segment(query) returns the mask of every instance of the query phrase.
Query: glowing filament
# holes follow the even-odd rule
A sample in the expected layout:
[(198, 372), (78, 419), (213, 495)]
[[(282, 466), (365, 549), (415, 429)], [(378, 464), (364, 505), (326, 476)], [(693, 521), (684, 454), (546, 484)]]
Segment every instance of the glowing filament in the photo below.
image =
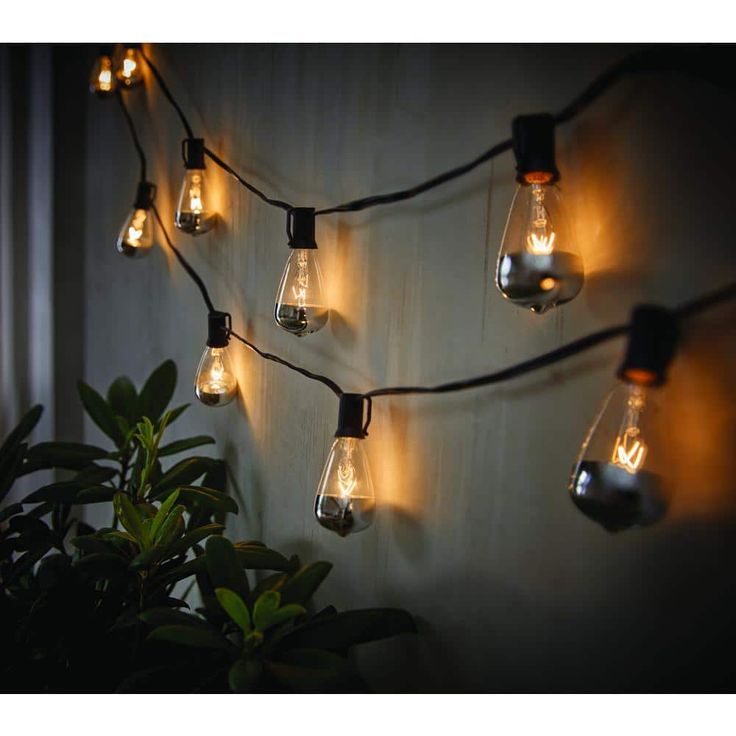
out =
[(106, 92), (111, 91), (112, 87), (112, 73), (110, 69), (104, 69), (100, 71), (98, 78), (98, 84), (100, 91)]
[(131, 77), (137, 66), (136, 61), (130, 58), (125, 58), (123, 61), (122, 75), (127, 78)]
[(351, 495), (357, 483), (356, 472), (355, 468), (349, 457), (343, 458), (339, 464), (337, 471), (337, 476), (340, 496), (344, 498)]
[(308, 261), (308, 255), (303, 251), (299, 251), (298, 256), (297, 267), (296, 284), (292, 285), (292, 293), (296, 301), (297, 306), (301, 308), (306, 307), (307, 296), (307, 292), (309, 284)]
[(627, 407), (620, 430), (614, 445), (611, 462), (621, 467), (631, 474), (638, 472), (642, 467), (647, 454), (647, 446), (640, 437), (639, 420), (645, 406), (645, 398), (644, 389), (632, 384), (627, 403)]
[(127, 243), (131, 246), (138, 247), (143, 234), (143, 229), (147, 216), (146, 211), (144, 210), (140, 209), (135, 211), (131, 224), (128, 229)]
[(552, 253), (554, 245), (555, 233), (551, 232), (550, 234), (537, 235), (536, 233), (530, 233), (527, 237), (527, 245), (530, 252), (536, 255), (548, 255)]

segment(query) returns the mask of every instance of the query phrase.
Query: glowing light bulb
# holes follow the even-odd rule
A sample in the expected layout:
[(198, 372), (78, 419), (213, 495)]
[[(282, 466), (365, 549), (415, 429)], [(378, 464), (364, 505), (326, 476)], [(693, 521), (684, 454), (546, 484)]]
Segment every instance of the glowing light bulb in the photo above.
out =
[(136, 198), (130, 213), (124, 222), (119, 234), (116, 244), (118, 252), (128, 257), (135, 258), (143, 256), (149, 253), (153, 245), (153, 219), (150, 214), (150, 209), (155, 193), (155, 186), (148, 182), (141, 182), (138, 187)]
[(205, 173), (204, 150), (204, 139), (185, 139), (183, 147), (186, 169), (177, 205), (175, 217), (175, 224), (177, 228), (186, 233), (196, 235), (205, 233), (212, 229), (216, 221), (216, 214), (206, 208), (207, 196), (207, 186)]
[(496, 270), (496, 285), (505, 298), (536, 313), (543, 313), (574, 298), (582, 288), (584, 277), (583, 264), (574, 241), (572, 229), (565, 212), (560, 191), (555, 183), (559, 176), (554, 159), (554, 122), (550, 115), (533, 115), (515, 118), (513, 130), (514, 149), (517, 159), (517, 180), (519, 184), (514, 197), (504, 233)]
[(343, 394), (340, 399), (340, 415), (337, 432), (321, 476), (315, 502), (315, 514), (319, 524), (342, 537), (364, 530), (372, 524), (375, 508), (375, 498), (368, 461), (363, 448), (363, 396), (356, 394)]
[(101, 49), (99, 55), (93, 65), (90, 78), (90, 91), (99, 96), (108, 96), (115, 90), (116, 82), (113, 72), (113, 62), (110, 54), (107, 49)]
[(622, 379), (606, 397), (584, 440), (570, 479), (568, 489), (575, 506), (610, 531), (651, 524), (659, 520), (665, 514), (667, 502), (666, 474), (667, 470), (666, 443), (660, 442), (655, 451), (651, 448), (661, 434), (656, 427), (658, 385), (663, 383), (666, 366), (673, 354), (677, 328), (668, 313), (653, 307), (640, 307), (634, 313), (627, 356), (619, 372)]
[(296, 208), (289, 213), (289, 231), (291, 252), (282, 275), (277, 292), (274, 314), (276, 323), (285, 330), (298, 336), (310, 334), (320, 330), (328, 321), (329, 311), (324, 303), (321, 272), (317, 256), (317, 245), (314, 239), (314, 210), (310, 208)]
[(228, 352), (230, 315), (222, 312), (214, 312), (209, 315), (208, 322), (208, 337), (207, 344), (199, 363), (195, 379), (195, 394), (202, 403), (208, 406), (223, 406), (231, 402), (237, 394), (238, 385)]
[(124, 88), (131, 88), (140, 84), (144, 81), (143, 74), (143, 68), (141, 52), (139, 44), (126, 44), (123, 47), (119, 57), (115, 74), (117, 80)]

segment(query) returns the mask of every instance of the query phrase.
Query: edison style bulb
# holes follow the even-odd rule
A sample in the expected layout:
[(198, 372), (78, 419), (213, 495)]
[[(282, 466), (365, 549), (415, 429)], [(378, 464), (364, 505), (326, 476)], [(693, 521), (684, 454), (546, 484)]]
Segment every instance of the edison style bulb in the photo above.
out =
[(278, 287), (274, 316), (277, 324), (290, 333), (301, 336), (313, 333), (321, 329), (328, 322), (329, 310), (324, 304), (321, 273), (316, 248), (292, 248)]
[(237, 382), (231, 363), (227, 347), (207, 347), (203, 354), (198, 367), (195, 382), (195, 394), (202, 403), (208, 406), (223, 406), (231, 402), (237, 394)]
[(141, 257), (149, 253), (153, 243), (153, 227), (152, 218), (148, 209), (134, 207), (122, 226), (117, 242), (117, 250), (124, 255), (133, 258)]
[(205, 169), (186, 168), (175, 216), (175, 223), (177, 228), (188, 234), (197, 235), (208, 232), (213, 226), (215, 222), (215, 214), (207, 208)]
[(118, 82), (125, 88), (131, 88), (143, 83), (143, 69), (142, 58), (139, 47), (135, 45), (129, 45), (123, 47), (119, 57), (115, 75)]
[(571, 301), (582, 288), (584, 277), (583, 263), (575, 244), (571, 226), (566, 216), (558, 187), (551, 183), (550, 174), (528, 174), (526, 181), (517, 188), (507, 222), (497, 265), (496, 283), (503, 296), (514, 303), (540, 314), (554, 307)]
[(101, 53), (96, 60), (93, 66), (90, 78), (90, 91), (95, 94), (101, 96), (106, 96), (110, 94), (115, 90), (116, 82), (113, 72), (113, 64), (112, 59), (108, 53)]
[(368, 461), (362, 446), (362, 440), (355, 437), (337, 437), (334, 441), (321, 476), (315, 503), (315, 515), (321, 525), (343, 537), (363, 530), (372, 524), (375, 508), (375, 499)]
[(651, 421), (656, 415), (656, 390), (633, 383), (620, 382), (605, 400), (584, 441), (570, 480), (569, 491), (573, 501), (580, 510), (610, 531), (619, 531), (630, 527), (648, 525), (660, 519), (666, 511), (666, 498), (663, 479), (663, 470), (666, 461), (659, 452), (652, 451), (652, 441), (656, 434)]

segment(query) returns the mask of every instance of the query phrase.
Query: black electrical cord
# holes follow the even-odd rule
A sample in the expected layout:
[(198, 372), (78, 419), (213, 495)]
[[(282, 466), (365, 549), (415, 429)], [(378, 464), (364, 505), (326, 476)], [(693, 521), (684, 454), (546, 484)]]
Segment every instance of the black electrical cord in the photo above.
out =
[(115, 94), (127, 124), (133, 143), (138, 155), (140, 164), (140, 182), (145, 182), (147, 169), (146, 161), (146, 157), (138, 136), (134, 123), (121, 94), (120, 90), (116, 90)]
[[(727, 46), (678, 46), (662, 44), (637, 51), (605, 70), (588, 85), (585, 90), (554, 116), (556, 125), (566, 123), (581, 113), (611, 87), (626, 76), (637, 73), (658, 72), (673, 72), (695, 76), (708, 81), (726, 90), (733, 91), (736, 83), (729, 71), (733, 65), (733, 51)], [(315, 215), (360, 211), (372, 207), (394, 203), (413, 198), (464, 175), (512, 148), (512, 139), (507, 139), (496, 144), (474, 159), (435, 176), (412, 187), (383, 194), (372, 195), (316, 211)], [(267, 196), (235, 171), (225, 162), (210, 151), (205, 151), (212, 161), (233, 176), (241, 184), (268, 204), (285, 209), (292, 207), (288, 203)], [(143, 53), (144, 58), (153, 72), (164, 94), (180, 116), (188, 136), (193, 137), (191, 129), (181, 109), (168, 88), (160, 73), (147, 56)]]
[(163, 93), (174, 108), (178, 115), (185, 130), (187, 138), (193, 138), (195, 137), (191, 126), (182, 109), (179, 105), (169, 89), (156, 65), (152, 62), (141, 46), (140, 52), (149, 67), (154, 75)]
[(293, 205), (281, 200), (273, 199), (269, 197), (239, 174), (228, 164), (208, 148), (204, 147), (204, 152), (214, 163), (236, 179), (239, 183), (257, 196), (263, 201), (268, 204), (288, 211), (294, 209)]
[[(385, 396), (446, 393), (476, 388), (509, 380), (559, 362), (608, 341), (629, 333), (630, 322), (598, 331), (543, 354), (492, 373), (476, 377), (430, 386), (397, 386), (373, 389), (361, 395), (368, 405), (368, 415), (364, 427), (366, 433), (369, 425), (373, 398)], [(672, 310), (673, 315), (680, 320), (685, 320), (709, 308), (736, 298), (736, 282), (687, 302)], [(256, 345), (232, 330), (228, 330), (229, 336), (241, 342), (263, 358), (280, 364), (310, 379), (326, 385), (339, 397), (344, 393), (341, 387), (329, 377), (302, 368), (274, 354), (263, 351)], [(624, 68), (612, 71), (596, 82), (560, 114), (572, 116), (584, 108), (604, 90), (625, 73)], [(216, 311), (203, 280), (172, 242), (155, 205), (151, 206), (168, 245), (174, 253), (178, 261), (198, 287), (210, 313)], [(499, 153), (511, 144), (509, 140), (494, 147), (473, 162), (436, 178), (460, 176), (455, 172), (475, 166)], [(135, 144), (143, 164), (145, 159), (132, 118), (121, 99), (121, 108), (125, 115)], [(208, 150), (207, 155), (240, 181), (242, 179)], [(272, 200), (256, 190), (257, 194), (265, 201), (273, 204), (279, 200)], [(390, 195), (379, 195), (378, 199), (389, 196), (400, 196), (402, 191)], [(275, 205), (290, 210), (291, 206), (285, 203)], [(332, 211), (342, 211), (334, 207)]]

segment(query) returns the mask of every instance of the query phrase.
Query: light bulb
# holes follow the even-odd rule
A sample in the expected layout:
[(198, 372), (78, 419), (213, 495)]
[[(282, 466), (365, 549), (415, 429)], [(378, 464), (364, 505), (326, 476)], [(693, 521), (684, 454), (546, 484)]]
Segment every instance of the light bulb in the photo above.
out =
[(568, 490), (575, 505), (585, 514), (611, 532), (654, 523), (665, 514), (668, 500), (666, 443), (661, 442), (662, 431), (657, 429), (658, 393), (657, 387), (663, 383), (666, 366), (673, 355), (677, 328), (669, 314), (652, 307), (643, 307), (634, 312), (627, 356), (619, 372), (621, 379), (605, 399), (584, 440), (570, 479)]
[(116, 82), (113, 72), (113, 62), (108, 49), (101, 49), (100, 52), (93, 65), (90, 78), (90, 91), (95, 94), (101, 96), (106, 96), (110, 94), (115, 90)]
[(231, 402), (237, 394), (237, 382), (228, 351), (230, 314), (221, 312), (213, 312), (209, 315), (208, 324), (208, 341), (199, 363), (195, 379), (195, 394), (202, 403), (208, 406), (223, 406)]
[(328, 321), (329, 311), (324, 302), (321, 272), (317, 255), (317, 245), (314, 239), (314, 210), (310, 208), (296, 208), (289, 213), (289, 246), (291, 251), (282, 275), (277, 292), (274, 314), (276, 323), (285, 330), (298, 336), (310, 334), (320, 330)]
[(117, 80), (124, 88), (131, 88), (143, 83), (143, 68), (141, 52), (138, 44), (125, 44), (122, 48), (117, 62), (117, 66), (115, 74)]
[(175, 216), (175, 224), (177, 228), (186, 233), (196, 235), (205, 233), (212, 229), (216, 221), (216, 214), (207, 208), (208, 199), (204, 157), (204, 139), (187, 139), (182, 143), (186, 169), (177, 205)]
[(541, 314), (574, 298), (582, 288), (584, 277), (583, 263), (576, 246), (572, 229), (565, 211), (560, 190), (555, 184), (559, 176), (554, 159), (554, 120), (548, 115), (534, 115), (515, 118), (513, 131), (514, 149), (517, 159), (517, 188), (508, 217), (496, 268), (496, 284), (504, 297), (516, 304)]
[(153, 245), (153, 220), (151, 216), (150, 209), (155, 192), (155, 186), (148, 182), (141, 182), (138, 187), (136, 198), (132, 209), (124, 222), (119, 234), (116, 245), (118, 251), (124, 255), (133, 258), (141, 257), (149, 253)]

